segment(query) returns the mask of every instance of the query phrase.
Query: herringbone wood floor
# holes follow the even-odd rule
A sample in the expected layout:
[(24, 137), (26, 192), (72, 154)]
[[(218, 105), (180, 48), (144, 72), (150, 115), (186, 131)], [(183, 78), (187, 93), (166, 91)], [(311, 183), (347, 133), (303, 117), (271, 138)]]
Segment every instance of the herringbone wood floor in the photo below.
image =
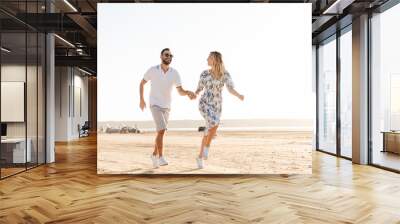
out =
[(7, 179), (0, 181), (0, 223), (173, 223), (344, 223), (400, 223), (400, 175), (368, 166), (352, 165), (350, 161), (340, 159), (318, 152), (313, 152), (313, 175), (269, 175), (253, 176), (249, 175), (229, 176), (122, 176), (96, 176), (96, 137), (90, 137), (66, 144), (57, 144), (57, 163), (40, 167)]

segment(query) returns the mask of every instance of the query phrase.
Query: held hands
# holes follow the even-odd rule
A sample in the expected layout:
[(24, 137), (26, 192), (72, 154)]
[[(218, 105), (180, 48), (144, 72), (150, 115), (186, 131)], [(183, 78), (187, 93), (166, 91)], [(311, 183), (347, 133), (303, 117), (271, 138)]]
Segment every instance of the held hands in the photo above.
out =
[(144, 100), (142, 98), (140, 101), (140, 108), (143, 112), (144, 108), (146, 108), (146, 104)]
[(196, 99), (196, 94), (190, 91), (187, 91), (187, 96), (190, 97), (188, 98), (192, 100)]

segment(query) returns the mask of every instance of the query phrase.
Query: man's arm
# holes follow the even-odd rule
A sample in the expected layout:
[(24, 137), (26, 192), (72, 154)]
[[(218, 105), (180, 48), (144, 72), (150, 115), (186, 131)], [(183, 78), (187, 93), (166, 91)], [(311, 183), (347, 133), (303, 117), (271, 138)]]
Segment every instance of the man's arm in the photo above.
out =
[(195, 93), (195, 95), (198, 95), (202, 90), (201, 89), (197, 89)]
[(188, 96), (191, 100), (196, 98), (196, 96), (193, 92), (185, 90), (182, 88), (182, 84), (180, 76), (178, 72), (176, 72), (175, 81), (175, 85), (179, 94), (182, 96)]
[(177, 88), (176, 86), (178, 93), (182, 96), (187, 96), (191, 99), (195, 99), (196, 97), (194, 93), (190, 91), (186, 90), (183, 89), (182, 86), (178, 86)]
[(146, 104), (144, 98), (144, 86), (147, 82), (146, 80), (142, 79), (142, 81), (140, 83), (140, 107), (142, 111), (143, 111), (146, 106)]

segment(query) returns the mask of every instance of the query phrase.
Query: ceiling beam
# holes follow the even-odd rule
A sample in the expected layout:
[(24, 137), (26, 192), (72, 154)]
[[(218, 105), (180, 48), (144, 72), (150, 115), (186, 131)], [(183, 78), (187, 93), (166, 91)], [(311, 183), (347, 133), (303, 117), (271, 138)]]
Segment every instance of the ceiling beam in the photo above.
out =
[(85, 67), (89, 68), (92, 71), (96, 72), (97, 65), (97, 61), (96, 57), (86, 56), (55, 56), (55, 65), (58, 66), (70, 66), (75, 67), (73, 66)]
[(346, 8), (354, 2), (356, 1), (354, 0), (336, 0), (325, 9), (323, 10), (323, 14), (342, 14), (345, 8)]
[(313, 33), (316, 32), (321, 29), (324, 25), (335, 17), (336, 16), (320, 16), (316, 21), (312, 23), (312, 31)]
[(89, 23), (87, 19), (80, 14), (78, 13), (70, 13), (66, 15), (72, 20), (79, 26), (80, 26), (85, 33), (90, 37), (87, 41), (92, 40), (91, 46), (95, 46), (96, 44), (92, 42), (95, 41), (96, 41), (97, 34), (97, 30)]

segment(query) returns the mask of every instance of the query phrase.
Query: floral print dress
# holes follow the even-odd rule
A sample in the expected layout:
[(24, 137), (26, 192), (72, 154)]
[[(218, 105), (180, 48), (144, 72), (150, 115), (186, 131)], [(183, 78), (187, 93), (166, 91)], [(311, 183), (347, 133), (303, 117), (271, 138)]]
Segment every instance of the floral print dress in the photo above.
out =
[(234, 88), (234, 85), (230, 75), (228, 72), (225, 72), (223, 77), (219, 81), (218, 79), (214, 79), (209, 70), (206, 70), (201, 73), (199, 83), (196, 91), (200, 91), (204, 89), (204, 91), (199, 101), (199, 110), (206, 122), (206, 126), (205, 135), (207, 135), (209, 129), (219, 124), (222, 110), (222, 89), (226, 83), (227, 88)]

